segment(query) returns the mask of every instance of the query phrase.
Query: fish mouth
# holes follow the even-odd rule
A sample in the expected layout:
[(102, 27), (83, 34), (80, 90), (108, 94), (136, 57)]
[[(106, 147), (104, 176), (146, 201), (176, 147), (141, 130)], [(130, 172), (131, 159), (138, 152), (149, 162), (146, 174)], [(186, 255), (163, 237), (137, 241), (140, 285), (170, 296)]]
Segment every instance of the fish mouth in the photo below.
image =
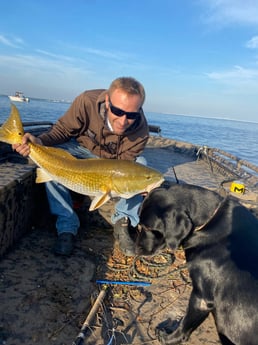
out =
[(159, 187), (162, 183), (164, 180), (163, 176), (159, 181), (153, 183), (147, 186), (146, 191), (148, 193), (153, 189)]

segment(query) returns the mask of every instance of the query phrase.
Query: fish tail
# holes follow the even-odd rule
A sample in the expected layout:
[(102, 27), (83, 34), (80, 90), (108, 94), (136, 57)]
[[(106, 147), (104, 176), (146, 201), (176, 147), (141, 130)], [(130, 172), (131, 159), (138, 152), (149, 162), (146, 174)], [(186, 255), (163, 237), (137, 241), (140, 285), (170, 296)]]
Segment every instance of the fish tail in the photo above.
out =
[(24, 134), (24, 131), (22, 123), (19, 112), (17, 108), (14, 104), (11, 104), (11, 112), (9, 117), (3, 124), (0, 128), (0, 141), (10, 144), (15, 144), (20, 143), (22, 142), (22, 138)]

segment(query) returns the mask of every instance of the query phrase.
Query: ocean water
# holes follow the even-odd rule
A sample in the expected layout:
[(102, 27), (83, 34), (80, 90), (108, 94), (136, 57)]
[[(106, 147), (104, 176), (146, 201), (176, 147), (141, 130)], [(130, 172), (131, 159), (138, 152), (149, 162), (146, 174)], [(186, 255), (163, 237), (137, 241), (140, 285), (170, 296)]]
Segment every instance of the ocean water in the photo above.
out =
[[(258, 123), (231, 120), (200, 117), (196, 116), (187, 116), (145, 112), (149, 124), (153, 125), (160, 126), (162, 136), (195, 144), (218, 148), (228, 152), (240, 158), (248, 161), (258, 166)], [(22, 121), (48, 121), (55, 122), (69, 107), (70, 103), (48, 101), (44, 100), (33, 99), (28, 103), (16, 103), (21, 115)], [(7, 96), (0, 96), (0, 123), (4, 122), (10, 114), (10, 102)]]

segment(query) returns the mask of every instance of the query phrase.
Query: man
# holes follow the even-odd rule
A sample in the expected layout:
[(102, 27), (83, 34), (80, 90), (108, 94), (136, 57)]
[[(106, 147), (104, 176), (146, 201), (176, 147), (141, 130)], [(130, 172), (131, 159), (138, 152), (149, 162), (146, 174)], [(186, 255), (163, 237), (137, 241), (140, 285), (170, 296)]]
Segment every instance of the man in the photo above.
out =
[[(121, 77), (113, 81), (107, 91), (102, 89), (86, 91), (77, 97), (66, 112), (49, 131), (36, 137), (27, 132), (24, 136), (22, 145), (16, 144), (12, 147), (23, 156), (29, 155), (30, 151), (28, 141), (47, 146), (61, 146), (78, 158), (98, 157), (114, 159), (136, 160), (142, 164), (146, 164), (143, 157), (139, 157), (148, 140), (148, 125), (142, 109), (145, 98), (145, 89), (136, 79), (129, 77)], [(52, 181), (46, 183), (46, 190), (51, 212), (57, 216), (56, 226), (58, 237), (54, 247), (55, 254), (69, 255), (73, 252), (74, 242), (80, 223), (77, 215), (73, 209), (72, 199), (69, 190), (56, 182)], [(142, 200), (141, 196), (137, 195), (130, 199), (121, 199), (116, 205), (116, 209), (111, 221), (115, 222), (114, 233), (116, 238), (124, 243), (127, 239), (129, 226), (135, 227), (138, 223), (138, 209)], [(130, 248), (124, 253), (130, 256)], [(128, 237), (128, 246), (131, 243)], [(72, 146), (70, 140), (74, 141)]]

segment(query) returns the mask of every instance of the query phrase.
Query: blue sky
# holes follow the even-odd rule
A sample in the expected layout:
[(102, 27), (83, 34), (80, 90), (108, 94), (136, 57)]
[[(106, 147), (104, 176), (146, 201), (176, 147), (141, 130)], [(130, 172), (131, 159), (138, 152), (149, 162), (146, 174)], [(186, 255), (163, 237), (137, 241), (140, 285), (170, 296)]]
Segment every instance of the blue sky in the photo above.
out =
[(22, 90), (26, 96), (43, 98), (72, 99), (86, 89), (99, 88), (107, 88), (112, 80), (119, 76), (133, 76), (144, 84), (147, 95), (144, 110), (153, 112), (227, 118), (258, 122), (258, 0), (84, 0), (64, 0), (60, 1), (46, 0), (2, 0), (0, 9), (0, 94), (12, 94), (17, 90)]

